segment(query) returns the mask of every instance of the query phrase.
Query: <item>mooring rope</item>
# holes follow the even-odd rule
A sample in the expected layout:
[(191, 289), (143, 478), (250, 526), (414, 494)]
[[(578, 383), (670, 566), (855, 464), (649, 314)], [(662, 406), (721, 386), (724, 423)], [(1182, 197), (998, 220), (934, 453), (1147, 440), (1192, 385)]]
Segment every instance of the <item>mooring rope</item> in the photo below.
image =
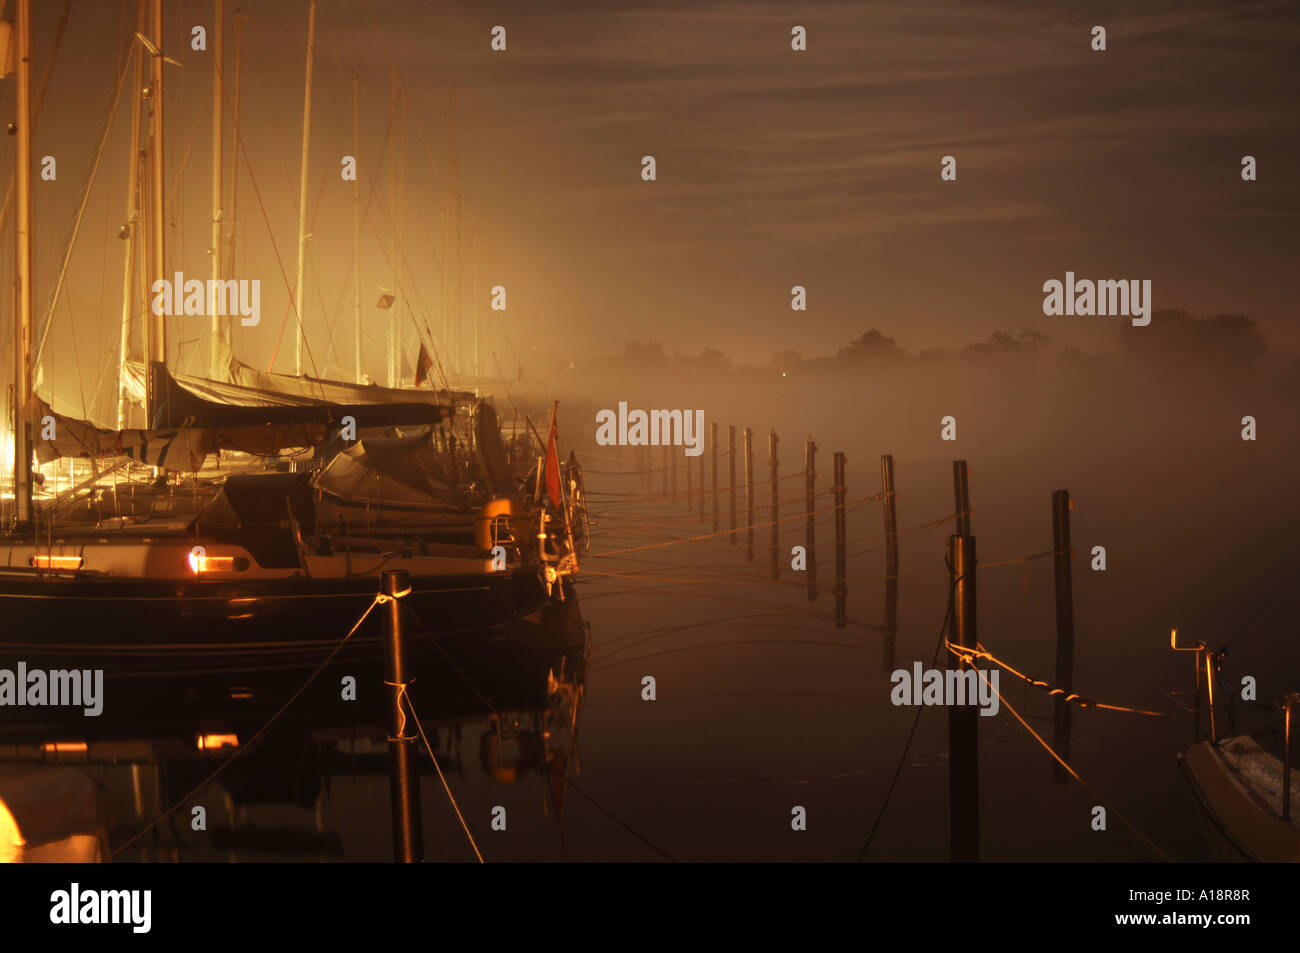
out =
[(218, 777), (233, 762), (257, 743), (270, 728), (292, 705), (330, 663), (348, 641), (353, 636), (376, 606), (389, 599), (381, 594), (376, 596), (345, 636), (339, 641), (320, 665), (283, 705), (246, 743), (242, 745), (203, 780), (166, 811), (157, 817), (153, 821), (111, 852), (110, 857), (116, 856), (145, 834), (169, 817)]
[[(437, 756), (429, 742), (413, 704), (403, 688), (400, 694), (410, 709), (412, 717), (415, 721), (419, 735), (432, 760), (447, 797), (455, 812), (465, 834), (477, 858), (479, 863), (486, 863), (467, 824), (455, 798), (440, 767)], [(405, 723), (405, 716), (403, 712), (403, 724)]]

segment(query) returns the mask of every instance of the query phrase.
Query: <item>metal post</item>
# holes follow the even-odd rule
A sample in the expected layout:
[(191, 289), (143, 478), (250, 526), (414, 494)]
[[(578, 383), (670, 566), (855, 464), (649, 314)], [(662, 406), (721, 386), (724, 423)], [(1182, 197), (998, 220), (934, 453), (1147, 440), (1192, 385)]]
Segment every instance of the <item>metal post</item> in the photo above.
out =
[(805, 470), (806, 512), (806, 534), (805, 544), (807, 563), (808, 601), (815, 601), (818, 594), (816, 579), (815, 521), (816, 474), (815, 469), (816, 445), (810, 436), (806, 444)]
[(728, 487), (730, 516), (729, 525), (729, 541), (732, 545), (736, 545), (737, 514), (736, 499), (736, 435), (734, 426), (729, 426), (729, 449), (728, 453), (729, 465), (729, 483)]
[(838, 451), (834, 456), (835, 547), (835, 628), (846, 628), (846, 587), (847, 583), (846, 519), (845, 503), (846, 499), (845, 473), (846, 467), (846, 455)]
[(966, 460), (958, 460), (953, 462), (954, 493), (956, 516), (956, 535), (970, 535), (971, 529), (969, 493), (969, 470)]
[[(950, 859), (955, 862), (979, 861), (978, 732), (979, 707), (968, 698), (966, 704), (949, 706)], [(976, 578), (975, 537), (967, 535), (953, 535), (946, 540), (951, 585), (954, 589), (951, 640), (956, 645), (973, 649), (977, 646)], [(962, 671), (972, 668), (964, 661), (958, 662), (949, 654), (949, 665)]]
[(894, 458), (890, 455), (882, 455), (881, 459), (886, 563), (885, 617), (884, 622), (885, 634), (882, 655), (883, 671), (893, 671), (896, 644), (899, 574), (899, 560), (894, 469)]
[[(1054, 723), (1054, 746), (1061, 758), (1068, 762), (1071, 713), (1066, 697), (1072, 690), (1072, 676), (1074, 633), (1072, 601), (1072, 566), (1069, 511), (1070, 501), (1068, 490), (1057, 490), (1052, 493), (1054, 572), (1057, 639), (1055, 686), (1065, 692), (1055, 696)], [(1053, 778), (1059, 783), (1068, 783), (1068, 774), (1058, 762), (1053, 761)]]
[(779, 505), (778, 486), (778, 446), (779, 438), (774, 428), (769, 436), (770, 501), (772, 523), (770, 537), (771, 565), (772, 579), (779, 580), (779, 561), (778, 554), (779, 540), (778, 511)]
[(409, 573), (404, 570), (385, 570), (381, 577), (381, 592), (390, 599), (384, 604), (385, 680), (389, 697), (389, 724), (390, 784), (395, 860), (406, 863), (423, 861), (423, 837), (418, 773), (415, 765), (417, 736), (408, 724), (406, 687), (411, 680), (409, 660), (400, 601), (410, 589)]

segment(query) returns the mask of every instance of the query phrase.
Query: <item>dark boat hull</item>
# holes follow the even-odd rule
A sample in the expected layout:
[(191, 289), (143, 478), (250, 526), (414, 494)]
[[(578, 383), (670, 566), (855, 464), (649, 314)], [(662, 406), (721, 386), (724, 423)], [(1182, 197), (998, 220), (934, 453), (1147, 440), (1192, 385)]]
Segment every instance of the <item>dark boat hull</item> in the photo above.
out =
[[(283, 704), (338, 649), (309, 689), (314, 703), (350, 705), (343, 688), (344, 675), (355, 678), (357, 702), (376, 703), (381, 689), (383, 606), (376, 606), (346, 643), (338, 646), (376, 598), (375, 577), (346, 580), (305, 579), (203, 583), (10, 577), (0, 589), (0, 668), (13, 669), (20, 660), (33, 669), (103, 669), (104, 714), (88, 719), (80, 710), (30, 706), (4, 708), (6, 723), (61, 724), (170, 717), (183, 711), (218, 711), (229, 701)], [(475, 682), (503, 669), (520, 671), (522, 679), (544, 678), (546, 660), (565, 647), (553, 643), (553, 627), (534, 625), (553, 601), (535, 572), (523, 571), (416, 579), (405, 601), (413, 665), (427, 679), (473, 698)]]

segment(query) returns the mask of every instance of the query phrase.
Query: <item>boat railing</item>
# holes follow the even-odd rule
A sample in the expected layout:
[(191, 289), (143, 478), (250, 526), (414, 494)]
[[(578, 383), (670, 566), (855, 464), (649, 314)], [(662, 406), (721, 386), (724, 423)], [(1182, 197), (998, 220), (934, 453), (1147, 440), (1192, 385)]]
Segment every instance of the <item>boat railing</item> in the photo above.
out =
[(1290, 820), (1291, 785), (1291, 715), (1292, 709), (1296, 704), (1300, 704), (1300, 693), (1293, 692), (1286, 697), (1283, 702), (1283, 782), (1282, 805), (1282, 818), (1285, 822)]

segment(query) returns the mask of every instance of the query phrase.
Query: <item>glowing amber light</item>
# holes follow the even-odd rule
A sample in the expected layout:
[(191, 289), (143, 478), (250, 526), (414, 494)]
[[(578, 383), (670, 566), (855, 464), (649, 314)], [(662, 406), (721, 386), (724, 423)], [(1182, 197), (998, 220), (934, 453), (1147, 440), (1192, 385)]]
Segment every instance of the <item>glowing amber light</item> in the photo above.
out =
[(197, 574), (205, 572), (230, 572), (236, 569), (236, 557), (230, 556), (208, 556), (190, 552), (187, 558), (190, 569)]
[(239, 743), (236, 734), (209, 733), (199, 736), (197, 740), (197, 748), (201, 751), (217, 750), (223, 747), (238, 747)]
[(80, 568), (84, 559), (79, 555), (47, 555), (34, 555), (31, 559), (31, 563), (36, 569), (75, 570)]
[(86, 753), (88, 749), (87, 743), (83, 741), (77, 742), (50, 742), (42, 745), (43, 752), (50, 754), (81, 753)]

